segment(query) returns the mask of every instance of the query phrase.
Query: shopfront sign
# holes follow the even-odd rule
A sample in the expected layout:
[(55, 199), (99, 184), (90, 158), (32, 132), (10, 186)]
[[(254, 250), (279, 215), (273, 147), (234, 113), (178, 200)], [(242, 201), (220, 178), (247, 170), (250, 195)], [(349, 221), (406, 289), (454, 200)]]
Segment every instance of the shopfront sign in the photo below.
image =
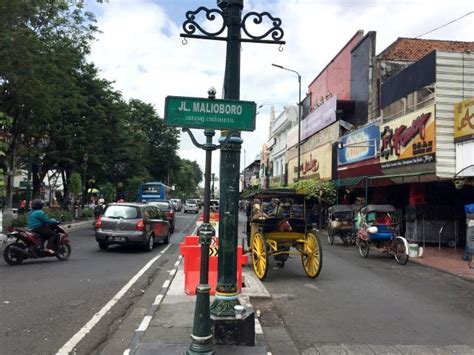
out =
[(301, 141), (311, 136), (324, 128), (328, 126), (336, 121), (336, 117), (337, 99), (335, 95), (326, 101), (314, 111), (301, 121)]
[[(332, 145), (329, 143), (314, 149), (300, 156), (300, 178), (305, 179), (309, 178), (330, 179), (332, 178)], [(297, 180), (298, 172), (298, 159), (297, 156), (288, 161), (288, 182), (291, 183)]]
[(430, 163), (435, 161), (436, 142), (435, 141), (435, 112), (434, 105), (432, 105), (383, 124), (380, 129), (381, 131), (380, 148), (380, 161), (382, 169), (387, 169), (401, 167), (410, 165)]
[(241, 131), (255, 131), (256, 106), (255, 102), (245, 101), (206, 99), (200, 98), (167, 96), (165, 100), (165, 115), (164, 120), (166, 125), (171, 126), (187, 128), (210, 129), (234, 130)]
[(378, 153), (380, 142), (380, 130), (378, 125), (373, 124), (366, 127), (359, 129), (344, 136), (339, 140), (338, 159), (338, 165), (343, 165), (350, 164), (374, 158)]
[(474, 140), (474, 98), (470, 98), (455, 104), (454, 113), (454, 138), (455, 142), (460, 142), (468, 140)]

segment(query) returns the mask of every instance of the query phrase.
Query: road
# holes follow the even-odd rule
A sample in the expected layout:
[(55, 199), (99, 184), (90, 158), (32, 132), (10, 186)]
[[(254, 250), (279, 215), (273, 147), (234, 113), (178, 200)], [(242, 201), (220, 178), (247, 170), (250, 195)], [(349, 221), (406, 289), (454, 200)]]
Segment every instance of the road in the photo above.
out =
[[(54, 354), (80, 330), (84, 336), (74, 348), (77, 354), (97, 353), (109, 337), (118, 330), (123, 319), (130, 315), (154, 279), (158, 285), (166, 280), (168, 267), (175, 262), (179, 252), (178, 243), (182, 241), (183, 235), (191, 231), (195, 224), (196, 215), (186, 215), (178, 213), (175, 230), (171, 238), (170, 245), (166, 252), (161, 253), (167, 246), (158, 243), (150, 254), (141, 250), (121, 247), (111, 247), (105, 251), (99, 250), (93, 234), (92, 223), (90, 228), (71, 232), (72, 254), (69, 260), (61, 262), (54, 258), (25, 261), (22, 265), (12, 267), (0, 260), (0, 354)], [(111, 300), (148, 261), (158, 256), (156, 261), (99, 321), (90, 333), (83, 330), (84, 325)], [(133, 333), (133, 329), (129, 329), (129, 335)]]
[[(316, 354), (316, 349), (336, 349), (335, 345), (343, 344), (354, 353), (362, 353), (368, 348), (379, 353), (403, 349), (402, 353), (427, 349), (427, 353), (436, 348), (441, 349), (439, 353), (447, 353), (447, 346), (469, 353), (474, 347), (474, 283), (409, 262), (406, 266), (400, 266), (393, 260), (372, 251), (367, 260), (360, 257), (355, 247), (344, 247), (338, 241), (331, 247), (323, 237), (323, 268), (319, 277), (313, 280), (306, 277), (299, 258), (291, 257), (282, 270), (272, 261), (264, 284), (272, 296), (271, 299), (252, 299), (252, 305), (261, 312), (260, 322), (273, 354)], [(73, 347), (75, 354), (121, 354), (154, 298), (167, 279), (179, 253), (178, 244), (194, 226), (196, 215), (177, 214), (176, 229), (169, 246), (158, 244), (150, 254), (137, 249), (113, 247), (105, 251), (99, 251), (91, 228), (70, 233), (74, 253), (68, 261), (60, 262), (55, 259), (33, 260), (12, 268), (0, 260), (0, 354), (55, 354), (77, 333), (81, 336)], [(145, 265), (155, 257), (155, 262), (100, 319), (90, 332), (83, 329)], [(281, 339), (276, 327), (283, 328), (290, 335), (294, 352)]]
[[(326, 239), (322, 237), (323, 253), (323, 268), (319, 277), (313, 280), (305, 277), (299, 257), (292, 257), (282, 269), (276, 267), (276, 263), (272, 260), (264, 284), (272, 296), (272, 301), (252, 300), (255, 307), (261, 310), (262, 316), (260, 320), (265, 334), (271, 335), (276, 326), (284, 325), (300, 354), (316, 354), (316, 349), (327, 348), (330, 354), (339, 348), (335, 344), (345, 344), (356, 353), (365, 352), (368, 348), (377, 353), (393, 351), (395, 345), (405, 353), (439, 347), (446, 354), (448, 345), (474, 353), (474, 283), (412, 263), (402, 266), (398, 265), (395, 260), (373, 251), (367, 259), (361, 258), (356, 247), (344, 246), (337, 240), (335, 245), (329, 245)], [(272, 350), (274, 355), (287, 353), (285, 345), (275, 340)]]

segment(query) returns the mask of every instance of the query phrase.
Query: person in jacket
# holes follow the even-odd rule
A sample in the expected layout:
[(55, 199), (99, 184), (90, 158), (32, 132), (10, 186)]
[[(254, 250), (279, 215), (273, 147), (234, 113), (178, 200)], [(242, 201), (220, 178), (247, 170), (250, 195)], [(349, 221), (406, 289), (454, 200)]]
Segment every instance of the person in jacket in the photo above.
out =
[(101, 197), (98, 201), (98, 203), (95, 207), (94, 210), (94, 214), (96, 220), (100, 215), (101, 215), (104, 213), (106, 205), (105, 204), (105, 200), (102, 198)]
[(48, 240), (47, 247), (44, 251), (51, 254), (55, 254), (54, 250), (56, 249), (56, 233), (48, 226), (59, 223), (54, 219), (50, 219), (44, 211), (43, 212), (44, 201), (40, 199), (36, 199), (32, 201), (31, 208), (33, 209), (28, 213), (27, 222), (27, 228), (39, 234), (42, 240), (40, 242), (38, 246), (41, 249), (43, 249), (45, 240)]

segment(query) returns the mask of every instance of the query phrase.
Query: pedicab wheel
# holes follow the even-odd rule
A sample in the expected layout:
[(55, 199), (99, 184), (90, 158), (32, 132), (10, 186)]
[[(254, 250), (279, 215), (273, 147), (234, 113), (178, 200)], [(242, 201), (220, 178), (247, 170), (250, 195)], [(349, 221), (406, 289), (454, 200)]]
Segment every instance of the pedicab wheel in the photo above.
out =
[(357, 244), (359, 248), (359, 252), (360, 254), (363, 258), (367, 258), (369, 254), (369, 250), (370, 250), (368, 242), (359, 238), (357, 238)]
[(329, 244), (333, 245), (334, 243), (334, 233), (332, 229), (333, 228), (329, 229), (328, 230), (328, 240)]
[(267, 274), (268, 266), (268, 256), (266, 248), (266, 244), (264, 236), (258, 232), (252, 236), (251, 241), (251, 247), (252, 263), (254, 271), (256, 275), (260, 280), (264, 280)]
[(396, 260), (398, 264), (403, 265), (404, 265), (408, 262), (409, 256), (407, 252), (405, 243), (404, 242), (401, 238), (396, 238), (394, 241), (394, 251), (395, 251), (394, 255)]
[(322, 268), (322, 250), (320, 241), (317, 235), (313, 232), (308, 232), (305, 236), (303, 251), (301, 254), (302, 263), (306, 274), (309, 278), (316, 278), (319, 274)]

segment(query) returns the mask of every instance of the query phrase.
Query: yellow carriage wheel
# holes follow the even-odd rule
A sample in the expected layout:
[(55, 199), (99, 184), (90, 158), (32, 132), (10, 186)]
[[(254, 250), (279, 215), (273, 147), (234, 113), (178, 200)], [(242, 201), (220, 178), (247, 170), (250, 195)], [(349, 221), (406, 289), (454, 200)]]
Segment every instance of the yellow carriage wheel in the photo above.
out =
[(322, 268), (322, 250), (320, 241), (317, 235), (312, 230), (305, 235), (304, 247), (301, 256), (303, 267), (307, 276), (311, 278), (316, 278), (319, 274)]
[(252, 236), (251, 245), (251, 251), (253, 268), (256, 275), (262, 281), (266, 276), (268, 268), (268, 256), (267, 252), (265, 238), (259, 231)]

